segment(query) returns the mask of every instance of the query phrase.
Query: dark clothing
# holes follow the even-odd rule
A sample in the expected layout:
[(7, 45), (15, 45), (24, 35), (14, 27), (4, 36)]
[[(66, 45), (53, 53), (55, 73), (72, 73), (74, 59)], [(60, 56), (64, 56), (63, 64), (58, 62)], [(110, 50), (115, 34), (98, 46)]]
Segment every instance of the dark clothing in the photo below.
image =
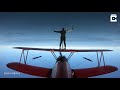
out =
[(61, 33), (61, 38), (63, 38), (63, 40), (66, 36), (64, 35), (66, 35), (66, 31), (64, 30), (60, 31), (55, 31), (53, 32)]
[[(59, 49), (60, 48), (61, 49), (62, 48), (63, 49), (64, 46), (64, 50), (65, 48), (66, 50), (66, 30), (64, 30), (64, 28), (60, 31), (53, 31), (61, 34), (60, 41)], [(62, 46), (62, 45), (64, 41), (64, 45), (63, 48)]]
[(62, 36), (61, 38), (59, 47), (61, 47), (61, 46), (64, 41), (64, 47), (66, 50), (66, 37), (63, 38)]

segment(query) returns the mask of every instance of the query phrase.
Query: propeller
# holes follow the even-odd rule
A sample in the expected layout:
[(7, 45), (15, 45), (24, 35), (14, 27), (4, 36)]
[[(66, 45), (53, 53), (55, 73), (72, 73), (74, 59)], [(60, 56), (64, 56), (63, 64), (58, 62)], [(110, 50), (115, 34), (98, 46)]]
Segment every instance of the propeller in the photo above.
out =
[(89, 61), (94, 62), (92, 60), (85, 57), (82, 57), (85, 59)]
[(42, 57), (43, 56), (39, 56), (37, 57), (32, 58), (35, 59)]

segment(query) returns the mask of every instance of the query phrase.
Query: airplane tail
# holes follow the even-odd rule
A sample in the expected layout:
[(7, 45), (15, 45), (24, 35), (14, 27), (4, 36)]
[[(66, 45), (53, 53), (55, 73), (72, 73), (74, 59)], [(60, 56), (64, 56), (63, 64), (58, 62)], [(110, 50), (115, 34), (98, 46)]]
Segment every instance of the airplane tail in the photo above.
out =
[(114, 66), (99, 66), (101, 67), (97, 67), (82, 69), (73, 69), (74, 73), (74, 76), (72, 77), (77, 78), (88, 78), (89, 77), (101, 75), (113, 72), (118, 70), (118, 68)]

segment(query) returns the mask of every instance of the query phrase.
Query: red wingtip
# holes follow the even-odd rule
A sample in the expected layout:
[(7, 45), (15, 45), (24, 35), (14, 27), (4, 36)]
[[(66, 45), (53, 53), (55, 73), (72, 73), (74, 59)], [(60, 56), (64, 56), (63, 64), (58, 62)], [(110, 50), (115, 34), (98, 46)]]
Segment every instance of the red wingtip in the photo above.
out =
[(7, 67), (20, 72), (32, 75), (44, 77), (49, 77), (49, 76), (51, 69), (39, 67), (28, 65), (20, 63), (14, 62), (13, 63), (9, 63), (6, 65)]
[(114, 66), (102, 66), (100, 67), (89, 68), (83, 69), (75, 69), (73, 70), (75, 73), (74, 77), (79, 78), (88, 78), (89, 77), (101, 75), (113, 72), (118, 70), (118, 68)]

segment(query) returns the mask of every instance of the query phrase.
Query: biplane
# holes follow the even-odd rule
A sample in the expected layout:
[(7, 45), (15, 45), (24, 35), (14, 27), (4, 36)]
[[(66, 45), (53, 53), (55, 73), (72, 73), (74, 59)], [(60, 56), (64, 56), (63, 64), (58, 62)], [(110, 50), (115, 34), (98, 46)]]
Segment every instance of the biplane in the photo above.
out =
[[(113, 72), (118, 70), (118, 68), (114, 66), (108, 65), (105, 64), (104, 56), (103, 52), (106, 52), (111, 51), (113, 50), (103, 49), (78, 49), (80, 50), (74, 49), (55, 49), (39, 48), (23, 47), (13, 47), (16, 49), (20, 49), (22, 50), (20, 58), (20, 61), (19, 62), (15, 62), (9, 63), (7, 65), (8, 68), (24, 73), (31, 75), (43, 77), (50, 78), (87, 78), (91, 77), (105, 74)], [(35, 66), (29, 65), (26, 63), (27, 61), (28, 54), (30, 50), (47, 51), (51, 52), (53, 56), (56, 60), (55, 64), (53, 68), (47, 68)], [(72, 57), (74, 53), (78, 53), (76, 52), (96, 52), (98, 64), (97, 67), (76, 69), (72, 69), (69, 63), (70, 58)], [(64, 52), (70, 52), (68, 57), (65, 56), (61, 53)], [(56, 52), (59, 52), (60, 54), (57, 58), (55, 51)], [(82, 57), (85, 59), (89, 61), (93, 61), (85, 57)], [(39, 58), (42, 56), (37, 56), (39, 57), (35, 57), (34, 59)], [(24, 63), (21, 63), (22, 58), (24, 61)], [(101, 67), (101, 62), (103, 62), (103, 64)]]

